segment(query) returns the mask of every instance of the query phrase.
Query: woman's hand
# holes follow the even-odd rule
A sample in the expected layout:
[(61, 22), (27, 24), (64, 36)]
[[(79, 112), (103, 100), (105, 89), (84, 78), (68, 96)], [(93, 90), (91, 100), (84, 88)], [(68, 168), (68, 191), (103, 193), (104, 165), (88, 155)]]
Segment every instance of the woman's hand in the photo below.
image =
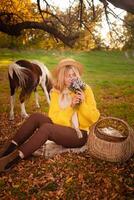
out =
[(74, 107), (79, 104), (85, 100), (84, 92), (82, 91), (77, 91), (77, 92), (72, 99), (72, 101), (71, 106)]

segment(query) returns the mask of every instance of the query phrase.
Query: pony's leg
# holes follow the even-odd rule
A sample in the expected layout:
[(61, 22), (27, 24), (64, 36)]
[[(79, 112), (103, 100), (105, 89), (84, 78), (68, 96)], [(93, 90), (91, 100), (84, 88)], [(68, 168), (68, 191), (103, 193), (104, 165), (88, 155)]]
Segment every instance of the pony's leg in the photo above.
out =
[(19, 97), (21, 105), (20, 104), (21, 110), (21, 116), (22, 118), (26, 118), (29, 117), (29, 116), (26, 111), (25, 106), (25, 102), (24, 104), (25, 98), (25, 92), (26, 91), (22, 90)]
[(23, 103), (25, 102), (21, 103), (20, 107), (21, 105), (21, 117), (24, 118), (28, 118), (29, 116), (26, 111), (25, 107), (25, 103)]
[(10, 96), (10, 109), (9, 120), (14, 120), (14, 111), (15, 99), (15, 95), (11, 95), (13, 96)]
[(8, 76), (9, 78), (10, 92), (10, 107), (9, 120), (14, 120), (14, 112), (15, 98), (15, 90), (16, 86), (13, 78), (12, 80), (10, 76)]
[(44, 80), (40, 83), (42, 90), (43, 88), (43, 91), (46, 97), (47, 103), (50, 104), (50, 99), (49, 94), (46, 87), (45, 80)]
[(39, 96), (37, 90), (37, 88), (34, 89), (35, 99), (36, 107), (39, 108), (40, 108), (39, 101)]

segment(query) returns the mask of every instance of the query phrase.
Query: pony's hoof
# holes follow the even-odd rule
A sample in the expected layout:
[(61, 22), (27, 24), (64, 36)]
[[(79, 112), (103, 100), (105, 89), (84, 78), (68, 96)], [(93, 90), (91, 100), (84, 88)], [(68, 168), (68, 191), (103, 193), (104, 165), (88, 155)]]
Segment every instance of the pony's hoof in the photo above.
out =
[(38, 105), (36, 105), (37, 108), (41, 108), (40, 107), (39, 103)]
[(14, 120), (14, 116), (9, 116), (9, 120), (12, 121)]
[(30, 116), (27, 114), (21, 114), (21, 117), (24, 119), (28, 118)]

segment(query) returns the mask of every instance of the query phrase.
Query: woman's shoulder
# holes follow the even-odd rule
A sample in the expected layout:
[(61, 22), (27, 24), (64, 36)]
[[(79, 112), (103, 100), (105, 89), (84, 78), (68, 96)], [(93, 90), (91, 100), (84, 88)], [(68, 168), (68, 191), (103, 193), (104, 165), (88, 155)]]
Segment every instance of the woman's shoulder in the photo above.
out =
[(86, 84), (85, 88), (86, 92), (88, 90), (92, 90), (90, 85)]

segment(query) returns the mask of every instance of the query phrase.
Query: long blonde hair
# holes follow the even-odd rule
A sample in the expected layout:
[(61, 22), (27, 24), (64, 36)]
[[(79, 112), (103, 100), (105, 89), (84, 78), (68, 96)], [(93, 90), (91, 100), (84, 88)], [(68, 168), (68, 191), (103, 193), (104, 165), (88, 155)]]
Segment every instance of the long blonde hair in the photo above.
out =
[(66, 65), (66, 66), (61, 67), (58, 72), (57, 76), (54, 82), (54, 88), (60, 91), (61, 92), (65, 89), (66, 85), (65, 87), (65, 76), (68, 72), (71, 68), (72, 69), (77, 77), (81, 77), (80, 76), (78, 69), (75, 67), (70, 65)]

